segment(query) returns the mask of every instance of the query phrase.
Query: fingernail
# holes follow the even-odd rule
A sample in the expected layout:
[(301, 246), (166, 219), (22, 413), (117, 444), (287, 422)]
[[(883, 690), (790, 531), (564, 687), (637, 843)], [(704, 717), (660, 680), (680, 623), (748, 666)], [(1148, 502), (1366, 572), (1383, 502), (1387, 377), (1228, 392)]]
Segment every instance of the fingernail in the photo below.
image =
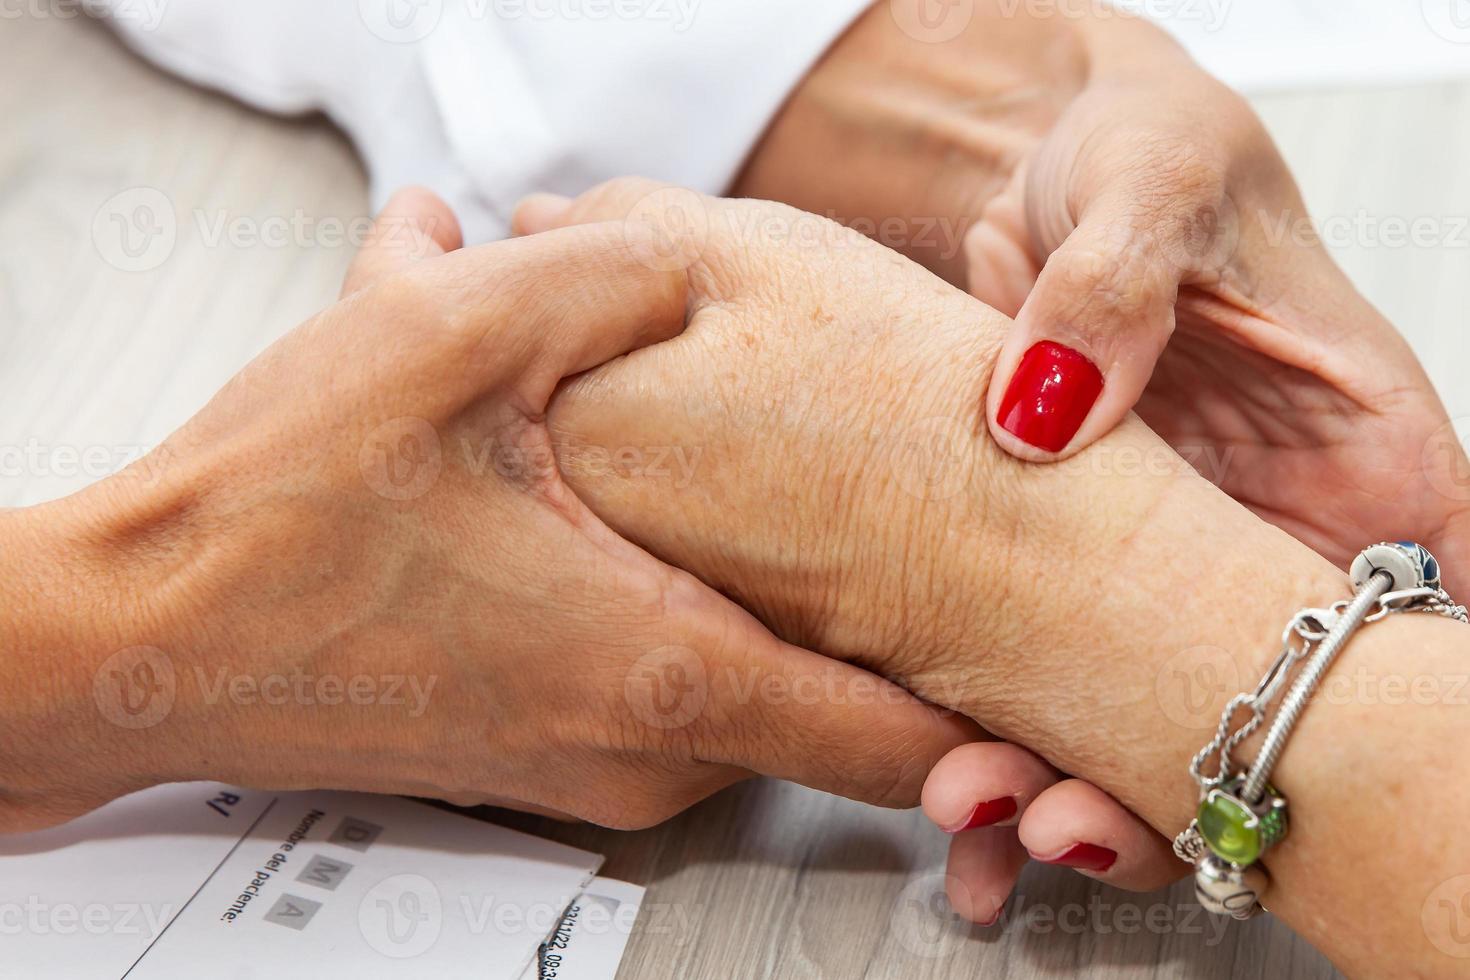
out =
[(1004, 797), (977, 804), (962, 823), (945, 829), (946, 833), (953, 834), (982, 827), (990, 826), (1010, 818), (1017, 812), (1016, 800), (1012, 797)]
[(1000, 405), (997, 419), (1004, 429), (1031, 445), (1049, 452), (1060, 452), (1070, 443), (1102, 391), (1104, 380), (1098, 368), (1086, 357), (1072, 348), (1049, 340), (1035, 344), (1025, 353), (1012, 378)]
[(1096, 872), (1105, 872), (1111, 868), (1117, 859), (1117, 852), (1108, 848), (1088, 843), (1077, 843), (1057, 856), (1051, 857), (1042, 857), (1032, 854), (1032, 858), (1043, 863)]

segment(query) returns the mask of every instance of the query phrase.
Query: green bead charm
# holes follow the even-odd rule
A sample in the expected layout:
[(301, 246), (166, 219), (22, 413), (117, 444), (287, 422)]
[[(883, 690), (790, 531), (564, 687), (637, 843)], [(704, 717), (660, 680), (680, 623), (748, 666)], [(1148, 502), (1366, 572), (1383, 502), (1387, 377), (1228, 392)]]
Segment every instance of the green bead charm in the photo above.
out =
[(1219, 857), (1236, 865), (1244, 866), (1254, 863), (1263, 851), (1258, 817), (1240, 802), (1218, 790), (1212, 790), (1200, 805), (1197, 817), (1199, 831), (1209, 849)]
[(1201, 802), (1196, 817), (1199, 832), (1209, 850), (1222, 859), (1240, 867), (1251, 865), (1270, 847), (1285, 837), (1288, 826), (1285, 801), (1268, 786), (1267, 794), (1255, 809), (1222, 788), (1211, 790)]

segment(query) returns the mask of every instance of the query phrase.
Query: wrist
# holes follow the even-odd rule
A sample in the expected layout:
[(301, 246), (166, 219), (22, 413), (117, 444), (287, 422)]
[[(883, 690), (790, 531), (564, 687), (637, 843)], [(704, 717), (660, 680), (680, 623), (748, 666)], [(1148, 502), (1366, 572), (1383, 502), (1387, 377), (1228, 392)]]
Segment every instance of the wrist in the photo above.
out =
[[(1027, 502), (1011, 518), (1012, 534), (998, 563), (995, 544), (951, 542), (934, 575), (952, 605), (958, 595), (993, 624), (974, 636), (968, 653), (940, 653), (940, 662), (951, 665), (953, 706), (1001, 736), (1032, 748), (1062, 770), (1098, 784), (1161, 831), (1178, 831), (1188, 820), (1197, 801), (1184, 767), (1213, 731), (1227, 699), (1254, 686), (1279, 649), (1282, 627), (1297, 609), (1338, 599), (1346, 585), (1343, 574), (1308, 549), (1236, 504), (1197, 475), (1134, 419), (1087, 451), (1064, 463), (1041, 467), (1000, 461), (998, 479)], [(964, 507), (995, 509), (978, 494), (962, 503)], [(979, 527), (980, 516), (956, 519), (957, 527)]]
[[(949, 542), (932, 577), (959, 608), (1003, 608), (1007, 628), (983, 633), (967, 656), (937, 658), (959, 680), (948, 702), (1000, 736), (1028, 746), (1067, 774), (1093, 782), (1168, 837), (1183, 829), (1195, 813), (1199, 795), (1186, 767), (1213, 734), (1228, 699), (1255, 687), (1279, 652), (1282, 630), (1299, 608), (1326, 606), (1352, 592), (1345, 573), (1182, 468), (1175, 475), (1147, 464), (1152, 437), (1134, 420), (1100, 443), (1068, 463), (1000, 477), (1014, 488), (1024, 479), (1032, 512), (1015, 514), (1013, 546), (998, 564), (974, 538)], [(1365, 626), (1353, 638), (1300, 719), (1271, 777), (1291, 802), (1293, 830), (1267, 857), (1272, 881), (1268, 907), (1341, 964), (1353, 964), (1370, 974), (1388, 969), (1387, 936), (1426, 948), (1419, 916), (1468, 865), (1470, 850), (1445, 828), (1457, 827), (1466, 792), (1454, 779), (1470, 729), (1465, 704), (1464, 626), (1435, 617), (1401, 616)], [(1260, 734), (1233, 754), (1238, 766), (1255, 757)], [(965, 508), (985, 507), (983, 495), (956, 500)], [(915, 636), (913, 643), (940, 648), (933, 636)], [(955, 528), (982, 526), (959, 516)]]
[(123, 701), (117, 680), (145, 679), (147, 657), (123, 652), (161, 639), (139, 588), (129, 579), (140, 562), (109, 525), (118, 487), (103, 484), (63, 501), (0, 514), (0, 550), (9, 558), (10, 572), (0, 584), (0, 605), (7, 611), (1, 640), (7, 653), (0, 668), (8, 695), (0, 722), (0, 832), (47, 825), (73, 817), (122, 794), (175, 777), (163, 740), (147, 736), (148, 701)]
[(1392, 975), (1407, 962), (1437, 965), (1422, 975), (1438, 975), (1455, 965), (1445, 954), (1438, 899), (1444, 896), (1443, 885), (1470, 867), (1470, 850), (1458, 832), (1466, 802), (1463, 782), (1453, 777), (1463, 768), (1463, 746), (1470, 733), (1465, 707), (1464, 626), (1437, 616), (1392, 616), (1356, 632), (1303, 713), (1273, 773), (1272, 781), (1290, 801), (1292, 830), (1264, 857), (1272, 878), (1267, 905), (1337, 963), (1367, 976)]

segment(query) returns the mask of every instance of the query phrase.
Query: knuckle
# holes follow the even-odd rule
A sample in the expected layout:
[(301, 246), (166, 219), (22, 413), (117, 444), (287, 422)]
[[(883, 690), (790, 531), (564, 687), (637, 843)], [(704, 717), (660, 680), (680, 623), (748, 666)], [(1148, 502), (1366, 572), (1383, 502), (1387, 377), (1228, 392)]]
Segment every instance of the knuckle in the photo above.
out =
[(372, 285), (357, 296), (361, 309), (373, 311), (375, 317), (403, 327), (434, 320), (444, 305), (442, 291), (419, 269), (410, 269), (390, 276)]
[(631, 213), (640, 200), (662, 189), (666, 186), (647, 178), (632, 176), (620, 176), (603, 182), (585, 194), (577, 203), (574, 212), (586, 218), (613, 220), (625, 218)]
[(1071, 248), (1052, 282), (1053, 295), (1059, 295), (1074, 309), (1071, 315), (1080, 320), (1088, 319), (1094, 311), (1101, 312), (1109, 322), (1127, 320), (1142, 315), (1166, 297), (1156, 272), (1153, 250), (1138, 238), (1124, 237), (1114, 245), (1086, 243)]
[(1165, 129), (1139, 134), (1137, 145), (1149, 165), (1139, 168), (1129, 188), (1142, 218), (1157, 212), (1174, 210), (1182, 203), (1213, 201), (1225, 192), (1230, 161), (1226, 152), (1216, 145), (1216, 140), (1190, 132)]

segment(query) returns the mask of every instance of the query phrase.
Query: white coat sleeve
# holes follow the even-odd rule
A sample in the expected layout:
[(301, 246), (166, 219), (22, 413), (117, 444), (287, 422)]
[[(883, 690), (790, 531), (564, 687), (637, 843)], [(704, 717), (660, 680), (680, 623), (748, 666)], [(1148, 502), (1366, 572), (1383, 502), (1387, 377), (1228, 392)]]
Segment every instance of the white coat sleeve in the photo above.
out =
[(310, 0), (89, 0), (92, 11), (110, 20), (133, 48), (170, 71), (274, 113), (325, 112), (350, 135), (371, 174), (375, 208), (404, 183), (425, 184), (446, 197), (464, 222), (468, 242), (503, 237), (516, 201), (538, 189), (573, 195), (615, 175), (640, 174), (716, 194), (726, 189), (784, 100), (814, 63), (873, 0)]

